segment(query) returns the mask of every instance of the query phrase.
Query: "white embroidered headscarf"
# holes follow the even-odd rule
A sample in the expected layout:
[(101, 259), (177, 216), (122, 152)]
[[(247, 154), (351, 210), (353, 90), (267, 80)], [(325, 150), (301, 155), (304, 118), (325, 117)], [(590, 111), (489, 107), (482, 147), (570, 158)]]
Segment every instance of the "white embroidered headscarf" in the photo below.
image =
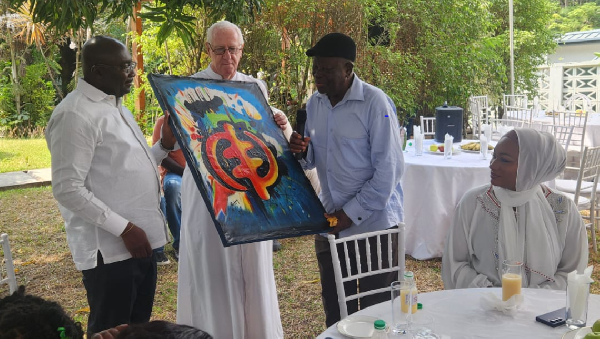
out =
[[(566, 153), (564, 149), (556, 140), (552, 134), (531, 129), (515, 129), (518, 139), (519, 151), (516, 184), (516, 192), (506, 189), (494, 186), (494, 192), (501, 205), (499, 224), (499, 262), (505, 259), (523, 262), (525, 268), (529, 270), (531, 274), (524, 274), (523, 287), (536, 286), (554, 276), (561, 257), (560, 246), (558, 242), (557, 225), (554, 213), (547, 201), (540, 186), (541, 183), (555, 179), (565, 168), (566, 160)], [(517, 207), (518, 221), (516, 219), (512, 207)]]

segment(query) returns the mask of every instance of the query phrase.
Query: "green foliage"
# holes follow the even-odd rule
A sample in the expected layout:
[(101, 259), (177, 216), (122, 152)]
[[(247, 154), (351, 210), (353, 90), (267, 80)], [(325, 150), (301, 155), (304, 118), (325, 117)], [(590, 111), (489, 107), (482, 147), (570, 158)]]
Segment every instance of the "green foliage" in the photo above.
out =
[[(224, 18), (234, 22), (240, 22), (251, 21), (253, 15), (262, 9), (263, 0), (168, 0), (161, 1), (143, 2), (146, 11), (140, 16), (150, 21), (160, 23), (160, 28), (157, 34), (158, 45), (162, 45), (171, 34), (175, 33), (184, 41), (189, 44), (193, 41), (195, 27), (195, 18), (186, 12), (186, 8), (199, 9), (206, 9), (209, 15), (213, 21)], [(82, 28), (92, 28), (96, 20), (104, 13), (108, 13), (107, 22), (118, 19), (125, 20), (133, 15), (133, 8), (138, 4), (139, 0), (116, 1), (112, 0), (56, 0), (52, 1), (42, 0), (7, 0), (10, 8), (15, 9), (27, 2), (31, 3), (32, 15), (35, 22), (49, 23), (49, 29), (54, 29), (59, 35)]]
[[(37, 63), (25, 67), (25, 75), (21, 78), (20, 87), (15, 89), (7, 76), (3, 76), (0, 80), (0, 126), (4, 126), (10, 129), (16, 128), (21, 131), (16, 133), (19, 135), (27, 135), (37, 127), (41, 127), (45, 126), (51, 114), (54, 107), (55, 90), (52, 85), (51, 81), (47, 80), (47, 69), (44, 63)], [(21, 110), (20, 115), (17, 111), (15, 105), (15, 90), (19, 91), (21, 96)]]
[(593, 2), (589, 2), (579, 6), (572, 6), (556, 10), (552, 16), (549, 28), (554, 32), (563, 34), (565, 33), (577, 31), (584, 31), (594, 29), (600, 27), (600, 5)]

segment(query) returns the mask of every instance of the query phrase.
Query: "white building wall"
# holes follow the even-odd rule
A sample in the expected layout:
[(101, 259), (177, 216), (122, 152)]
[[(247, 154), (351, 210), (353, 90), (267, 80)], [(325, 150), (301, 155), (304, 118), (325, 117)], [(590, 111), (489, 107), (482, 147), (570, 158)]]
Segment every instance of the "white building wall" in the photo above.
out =
[(590, 61), (595, 58), (594, 52), (600, 52), (600, 41), (592, 41), (594, 42), (579, 43), (563, 44), (559, 44), (554, 54), (548, 56), (548, 63), (551, 64), (560, 63), (581, 62)]

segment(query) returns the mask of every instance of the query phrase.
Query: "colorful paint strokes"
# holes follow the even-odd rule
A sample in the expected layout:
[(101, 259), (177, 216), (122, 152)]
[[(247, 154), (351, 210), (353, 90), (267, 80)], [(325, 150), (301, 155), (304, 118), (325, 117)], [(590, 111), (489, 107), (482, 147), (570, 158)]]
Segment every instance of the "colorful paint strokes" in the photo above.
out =
[(288, 148), (288, 144), (282, 132), (273, 119), (271, 110), (257, 85), (252, 83), (157, 75), (150, 74), (148, 78), (163, 110), (171, 112), (171, 124), (199, 189), (214, 220), (224, 246), (325, 232), (328, 225), (323, 208), (303, 170)]

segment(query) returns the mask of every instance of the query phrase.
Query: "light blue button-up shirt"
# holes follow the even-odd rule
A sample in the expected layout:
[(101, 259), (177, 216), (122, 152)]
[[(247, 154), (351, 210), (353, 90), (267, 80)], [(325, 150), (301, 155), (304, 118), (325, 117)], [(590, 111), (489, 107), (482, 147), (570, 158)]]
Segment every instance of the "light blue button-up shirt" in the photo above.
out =
[(339, 103), (333, 108), (326, 94), (314, 93), (307, 103), (307, 119), (305, 133), (311, 140), (303, 166), (308, 169), (316, 167), (321, 186), (320, 198), (328, 214), (342, 208), (353, 222), (352, 226), (340, 233), (340, 237), (384, 229), (397, 225), (403, 218), (403, 193), (400, 180), (404, 170), (404, 162), (395, 107), (391, 99), (381, 90), (362, 81), (355, 74), (353, 83)]

